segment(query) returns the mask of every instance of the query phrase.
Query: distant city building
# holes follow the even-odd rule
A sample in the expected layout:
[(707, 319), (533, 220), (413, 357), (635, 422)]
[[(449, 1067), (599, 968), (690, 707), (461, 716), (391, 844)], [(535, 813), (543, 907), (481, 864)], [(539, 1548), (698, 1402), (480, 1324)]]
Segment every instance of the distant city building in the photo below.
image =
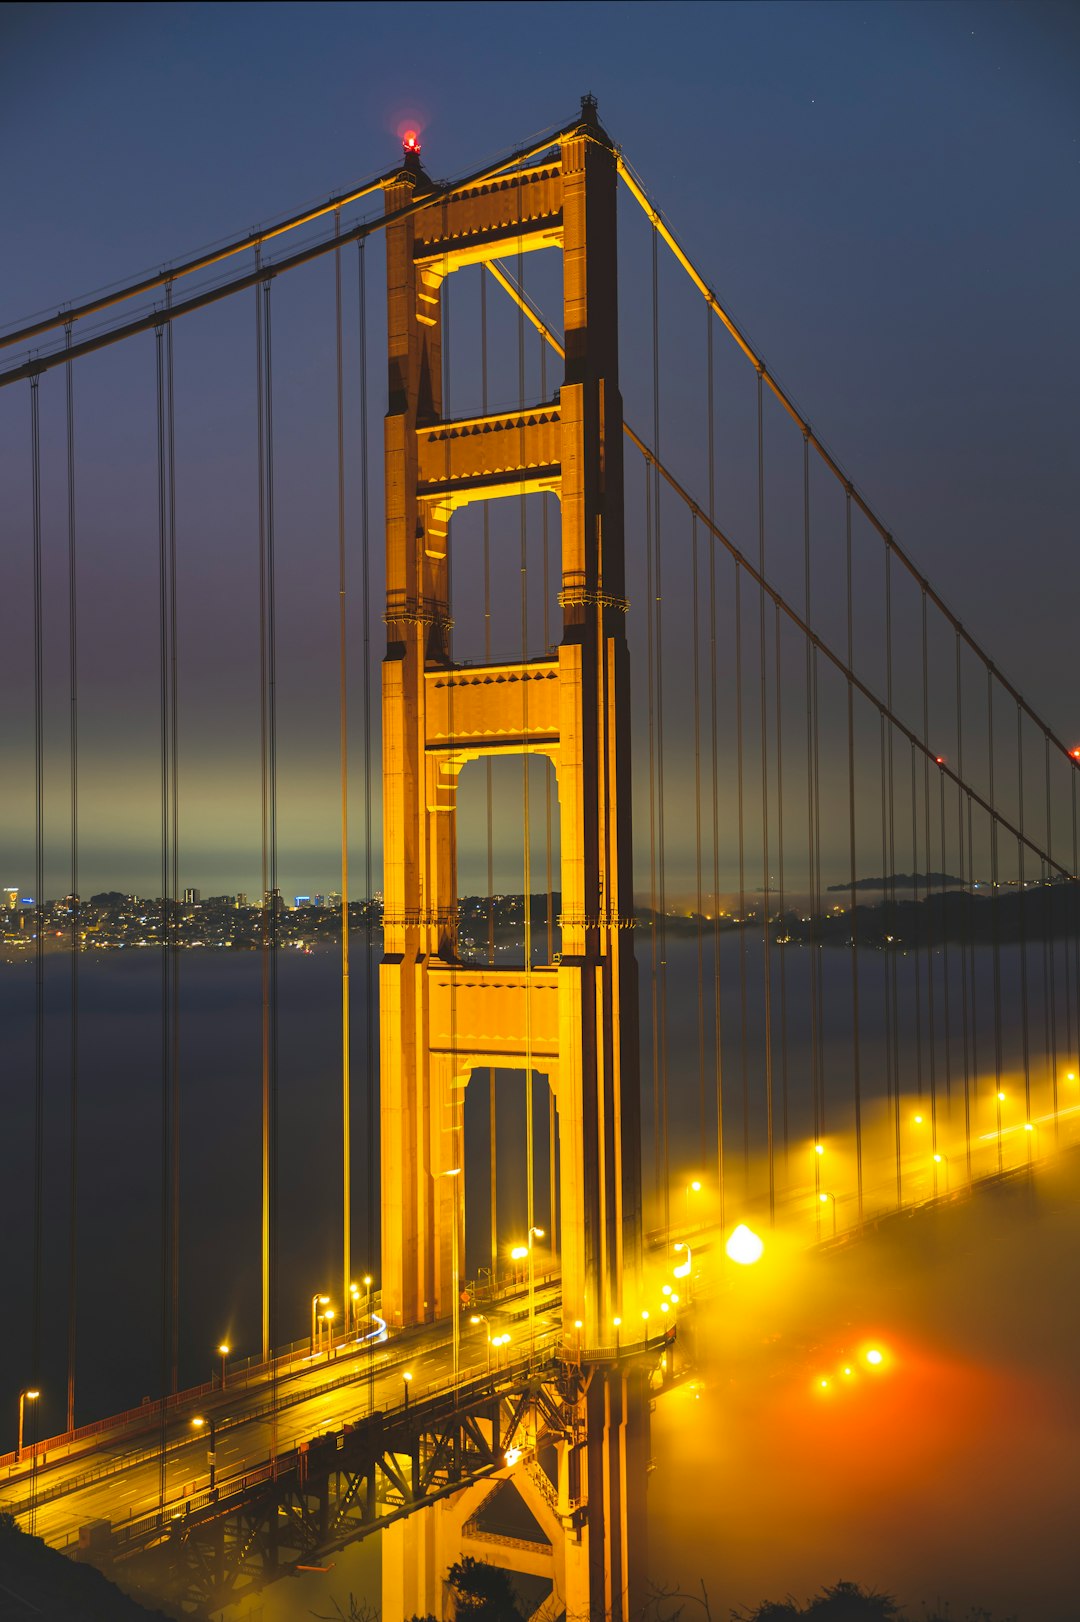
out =
[(318, 908), (322, 908), (326, 906), (326, 897), (322, 894), (316, 894), (312, 900), (312, 905)]
[(3, 892), (6, 902), (7, 910), (12, 911), (16, 910), (18, 903), (18, 887), (5, 887)]
[(187, 887), (184, 891), (183, 900), (185, 904), (199, 904), (201, 900), (201, 891), (195, 887)]
[(245, 892), (238, 892), (235, 897), (235, 905), (237, 909), (245, 908), (249, 905), (248, 896)]
[(311, 906), (312, 902), (310, 895), (294, 896), (294, 907), (298, 908)]

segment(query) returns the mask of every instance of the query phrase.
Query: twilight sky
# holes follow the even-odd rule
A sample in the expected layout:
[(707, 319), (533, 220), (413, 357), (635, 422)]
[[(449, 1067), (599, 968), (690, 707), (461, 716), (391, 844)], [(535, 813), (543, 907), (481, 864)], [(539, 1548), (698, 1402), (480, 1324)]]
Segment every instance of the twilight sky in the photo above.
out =
[[(450, 177), (572, 115), (584, 90), (734, 315), (902, 542), (1022, 690), (1069, 741), (1080, 740), (1073, 623), (1079, 586), (1075, 283), (1080, 236), (1080, 22), (1068, 5), (813, 4), (14, 6), (0, 8), (0, 200), (5, 224), (0, 326), (168, 261), (390, 167), (404, 122), (421, 128), (429, 173)], [(181, 880), (210, 892), (259, 889), (252, 318), (249, 298), (177, 325), (178, 526), (180, 541)], [(82, 887), (159, 891), (153, 336), (88, 361), (77, 375)], [(336, 472), (332, 270), (326, 262), (274, 287), (281, 561), (281, 879), (286, 894), (336, 888)], [(31, 889), (33, 844), (28, 388), (0, 390), (0, 603), (0, 883)], [(67, 889), (66, 506), (60, 373), (42, 382), (46, 656), (46, 894)], [(700, 432), (701, 314), (665, 265), (663, 445), (675, 464)], [(354, 871), (363, 872), (360, 819), (356, 253), (346, 259), (347, 403)], [(624, 398), (634, 423), (650, 425), (648, 238), (629, 207), (621, 211)], [(377, 244), (368, 259), (373, 556), (381, 583), (382, 265)], [(478, 293), (454, 282), (454, 414), (478, 407), (476, 370), (466, 362)], [(477, 658), (478, 535), (461, 525), (459, 654)], [(676, 651), (688, 641), (689, 556), (672, 517), (666, 637)], [(492, 404), (517, 399), (517, 333), (491, 297), (495, 359)], [(679, 797), (690, 783), (683, 682), (670, 673), (669, 791)], [(480, 783), (463, 781), (462, 890), (480, 887)], [(738, 493), (738, 432), (717, 511), (749, 551), (757, 546), (753, 514)], [(521, 871), (511, 787), (496, 833), (501, 885)], [(516, 579), (517, 514), (492, 521), (508, 592)], [(752, 376), (724, 355), (744, 436), (752, 413)], [(669, 811), (669, 858), (685, 879), (686, 821)], [(640, 863), (648, 810), (642, 789), (636, 813)], [(551, 309), (550, 276), (539, 270), (533, 291)], [(382, 631), (377, 600), (370, 630), (376, 664)], [(628, 459), (628, 507), (642, 477)], [(540, 386), (532, 344), (526, 394)], [(529, 511), (533, 554), (541, 519)]]

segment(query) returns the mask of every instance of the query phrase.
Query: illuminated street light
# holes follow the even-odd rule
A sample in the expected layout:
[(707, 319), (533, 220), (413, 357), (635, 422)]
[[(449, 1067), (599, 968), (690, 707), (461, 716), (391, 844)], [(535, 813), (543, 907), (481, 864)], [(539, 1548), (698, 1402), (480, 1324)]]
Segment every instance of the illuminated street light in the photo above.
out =
[[(765, 1248), (763, 1240), (745, 1224), (739, 1224), (730, 1235), (725, 1245), (725, 1254), (733, 1261), (742, 1266), (752, 1265), (760, 1260)], [(675, 1269), (676, 1276), (682, 1276), (679, 1269)]]
[(333, 1352), (333, 1324), (336, 1314), (333, 1308), (327, 1307), (321, 1316), (326, 1325), (327, 1333), (327, 1351), (328, 1361), (331, 1357)]
[(404, 1371), (402, 1376), (403, 1380), (404, 1396), (404, 1408), (406, 1412), (408, 1411), (409, 1399), (409, 1389), (413, 1377), (411, 1371)]
[(832, 1235), (834, 1239), (837, 1237), (837, 1218), (836, 1199), (835, 1194), (823, 1191), (818, 1196), (820, 1204), (827, 1204), (831, 1201), (832, 1211)]
[(349, 1311), (351, 1315), (351, 1323), (347, 1320), (345, 1330), (346, 1334), (352, 1333), (359, 1336), (359, 1288), (354, 1282), (350, 1287), (350, 1296)]
[[(33, 1388), (28, 1388), (19, 1391), (18, 1408), (18, 1442), (16, 1462), (21, 1462), (23, 1450), (24, 1424), (24, 1417), (25, 1405), (26, 1401), (35, 1402), (40, 1398), (40, 1390)], [(35, 1458), (36, 1456), (36, 1443), (35, 1445)]]
[(937, 1192), (937, 1168), (943, 1165), (945, 1170), (946, 1190), (947, 1194), (950, 1189), (950, 1170), (948, 1157), (940, 1152), (935, 1152), (932, 1157), (935, 1169), (934, 1176), (935, 1196)]
[(685, 1201), (686, 1217), (687, 1227), (690, 1223), (690, 1197), (691, 1193), (699, 1193), (702, 1188), (702, 1184), (699, 1178), (694, 1178), (685, 1185)]
[(311, 1298), (311, 1341), (310, 1348), (311, 1356), (314, 1357), (316, 1351), (317, 1325), (318, 1307), (329, 1303), (329, 1296), (317, 1291)]
[(1038, 1129), (1036, 1125), (1030, 1122), (1024, 1122), (1024, 1132), (1029, 1135), (1027, 1140), (1028, 1144), (1028, 1158), (1029, 1164), (1032, 1158), (1032, 1151), (1034, 1145), (1035, 1153), (1039, 1154), (1038, 1145)]
[(207, 1455), (209, 1471), (209, 1488), (211, 1496), (215, 1496), (216, 1466), (216, 1420), (212, 1414), (208, 1419), (200, 1415), (192, 1418), (191, 1424), (196, 1431), (201, 1433), (203, 1427), (208, 1426), (208, 1451)]
[(873, 1367), (879, 1367), (883, 1364), (884, 1356), (881, 1350), (873, 1346), (865, 1352), (865, 1361)]
[(621, 1317), (616, 1316), (613, 1320), (613, 1325), (615, 1329), (616, 1341), (616, 1356), (618, 1360), (620, 1353), (620, 1343)]
[(220, 1383), (222, 1392), (226, 1389), (226, 1360), (230, 1353), (231, 1349), (230, 1345), (225, 1342), (221, 1342), (217, 1349), (221, 1362), (221, 1374)]
[[(375, 1402), (374, 1359), (374, 1336), (368, 1339), (369, 1358), (368, 1363), (368, 1372), (370, 1411), (374, 1412)], [(371, 1291), (373, 1280), (371, 1275), (365, 1275), (363, 1279), (365, 1290), (365, 1325), (372, 1325), (371, 1306)]]

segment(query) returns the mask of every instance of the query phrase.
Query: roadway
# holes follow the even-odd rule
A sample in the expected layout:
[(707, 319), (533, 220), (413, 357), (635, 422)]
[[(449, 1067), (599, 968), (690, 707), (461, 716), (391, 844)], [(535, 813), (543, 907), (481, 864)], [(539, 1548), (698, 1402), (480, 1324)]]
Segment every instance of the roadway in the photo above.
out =
[[(63, 1548), (77, 1541), (80, 1528), (98, 1520), (118, 1526), (165, 1506), (181, 1511), (185, 1499), (209, 1488), (209, 1420), (215, 1427), (215, 1476), (218, 1487), (267, 1463), (272, 1448), (278, 1454), (378, 1410), (400, 1409), (406, 1397), (417, 1402), (454, 1377), (450, 1327), (446, 1322), (397, 1334), (380, 1345), (348, 1342), (277, 1378), (276, 1409), (271, 1414), (268, 1379), (194, 1399), (168, 1415), (163, 1462), (159, 1433), (102, 1435), (92, 1452), (27, 1465), (0, 1487), (0, 1509), (18, 1513), (22, 1525), (30, 1529), (29, 1500), (35, 1498), (32, 1529), (52, 1547)], [(474, 1326), (465, 1316), (460, 1335), (459, 1378), (481, 1375), (509, 1353), (520, 1353), (527, 1338), (528, 1297), (525, 1290), (486, 1307), (486, 1318)], [(559, 1284), (537, 1287), (535, 1299), (535, 1340), (544, 1345), (561, 1334)], [(487, 1336), (507, 1333), (512, 1339), (506, 1351), (490, 1351)], [(208, 1422), (199, 1430), (191, 1422), (199, 1415)]]

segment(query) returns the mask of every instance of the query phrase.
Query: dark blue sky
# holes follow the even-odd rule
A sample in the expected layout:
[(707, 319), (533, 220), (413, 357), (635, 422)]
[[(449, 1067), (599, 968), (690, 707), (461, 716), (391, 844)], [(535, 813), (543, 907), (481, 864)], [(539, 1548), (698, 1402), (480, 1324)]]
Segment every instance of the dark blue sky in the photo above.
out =
[[(403, 122), (420, 126), (430, 173), (451, 176), (573, 114), (584, 90), (744, 329), (904, 544), (1055, 727), (1080, 739), (1073, 624), (1080, 585), (1076, 280), (1080, 234), (1080, 26), (1067, 5), (531, 5), (5, 6), (0, 13), (0, 197), (5, 225), (0, 325), (172, 259), (389, 167)], [(131, 372), (103, 365), (80, 394), (96, 421), (80, 430), (83, 557), (86, 883), (154, 888), (154, 527), (148, 391), (136, 404), (133, 377), (152, 377), (152, 338)], [(205, 511), (188, 496), (189, 573), (181, 578), (187, 641), (182, 690), (189, 797), (183, 809), (184, 879), (208, 889), (257, 888), (254, 780), (227, 777), (238, 746), (221, 721), (225, 686), (247, 683), (241, 727), (251, 722), (250, 591), (228, 562), (230, 540), (250, 522), (249, 464), (222, 451), (224, 419), (248, 447), (247, 380), (204, 370), (222, 329), (210, 322), (178, 360), (180, 478), (204, 493)], [(333, 480), (331, 447), (320, 441), (295, 498), (294, 529), (327, 528), (317, 565), (285, 553), (286, 581), (296, 581), (295, 664), (283, 649), (284, 889), (332, 888), (335, 868), (332, 639), (336, 533), (317, 490)], [(26, 612), (5, 613), (5, 725), (19, 769), (7, 775), (4, 861), (24, 888), (30, 878)], [(0, 398), (1, 470), (11, 522), (0, 581), (5, 603), (26, 601), (26, 402), (22, 390)], [(43, 386), (48, 616), (59, 670), (63, 598), (59, 417)], [(303, 390), (324, 391), (329, 361), (325, 276), (313, 360), (305, 358), (300, 314), (282, 419), (298, 446), (310, 419)], [(648, 392), (633, 373), (644, 269), (623, 277), (627, 409), (640, 420)], [(63, 826), (63, 671), (46, 714), (58, 758), (50, 779), (57, 841)], [(669, 445), (696, 420), (669, 377)], [(379, 380), (380, 267), (372, 261), (373, 378)], [(115, 837), (117, 794), (146, 837)], [(58, 846), (48, 890), (63, 889), (64, 855)], [(371, 402), (376, 436), (383, 403), (376, 386)]]

